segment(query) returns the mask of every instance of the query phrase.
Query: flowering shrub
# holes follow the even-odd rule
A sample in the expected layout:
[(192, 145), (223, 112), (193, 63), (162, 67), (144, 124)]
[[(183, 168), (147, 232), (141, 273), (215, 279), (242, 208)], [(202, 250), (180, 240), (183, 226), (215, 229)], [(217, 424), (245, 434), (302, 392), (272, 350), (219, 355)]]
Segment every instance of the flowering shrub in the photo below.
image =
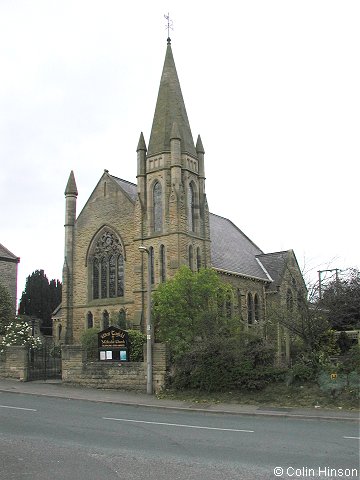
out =
[(28, 346), (32, 348), (36, 348), (41, 346), (42, 342), (40, 337), (35, 337), (31, 336), (31, 328), (27, 322), (22, 321), (18, 319), (16, 319), (5, 327), (5, 333), (0, 343), (0, 352), (3, 353), (5, 348), (11, 346)]

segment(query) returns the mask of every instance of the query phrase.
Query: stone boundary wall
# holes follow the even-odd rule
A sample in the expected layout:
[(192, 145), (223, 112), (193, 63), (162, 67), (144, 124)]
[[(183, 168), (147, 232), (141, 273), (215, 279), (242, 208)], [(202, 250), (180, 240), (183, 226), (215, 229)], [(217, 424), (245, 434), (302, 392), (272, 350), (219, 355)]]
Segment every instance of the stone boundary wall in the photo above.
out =
[[(87, 361), (81, 346), (77, 345), (62, 345), (62, 379), (65, 384), (73, 384), (102, 389), (119, 389), (135, 391), (146, 393), (146, 358), (144, 362), (123, 362)], [(165, 344), (155, 344), (153, 351), (153, 383), (155, 392), (159, 391), (165, 386), (166, 373), (168, 365), (167, 360), (167, 350)]]
[(11, 347), (6, 347), (4, 352), (0, 354), (0, 378), (9, 378), (16, 379), (22, 381), (28, 381), (28, 364), (29, 360), (28, 355), (28, 348), (24, 346), (9, 346)]

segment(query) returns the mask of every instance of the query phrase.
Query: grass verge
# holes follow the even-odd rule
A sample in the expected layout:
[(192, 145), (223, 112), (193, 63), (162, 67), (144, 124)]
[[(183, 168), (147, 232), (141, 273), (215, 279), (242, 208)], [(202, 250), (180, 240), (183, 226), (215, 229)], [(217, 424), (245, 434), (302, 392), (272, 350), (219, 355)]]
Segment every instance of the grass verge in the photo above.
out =
[(325, 393), (315, 384), (294, 385), (288, 386), (282, 383), (268, 385), (262, 391), (242, 391), (220, 392), (211, 393), (198, 391), (188, 391), (166, 390), (157, 395), (159, 398), (172, 399), (196, 403), (209, 403), (213, 404), (222, 403), (233, 403), (237, 404), (282, 407), (319, 408), (354, 410), (359, 410), (359, 399), (349, 392), (345, 390), (333, 398), (331, 395)]

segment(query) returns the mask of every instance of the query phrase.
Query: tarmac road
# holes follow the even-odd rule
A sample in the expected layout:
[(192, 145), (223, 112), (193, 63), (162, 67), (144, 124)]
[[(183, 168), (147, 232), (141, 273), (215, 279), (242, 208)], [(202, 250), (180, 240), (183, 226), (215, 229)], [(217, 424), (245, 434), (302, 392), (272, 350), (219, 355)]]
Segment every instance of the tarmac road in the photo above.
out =
[[(45, 395), (44, 385), (41, 395), (19, 392), (15, 395), (4, 390), (4, 384), (0, 383), (0, 479), (80, 479), (157, 479), (198, 479), (211, 480), (295, 478), (341, 478), (330, 473), (350, 473), (345, 478), (358, 478), (359, 466), (359, 427), (355, 417), (335, 421), (324, 418), (286, 417), (287, 412), (264, 415), (210, 412), (186, 408), (156, 408), (129, 404), (131, 399), (147, 399), (124, 394), (128, 404), (110, 401), (111, 392), (91, 392), (100, 397), (95, 401)], [(79, 397), (91, 391), (75, 390)], [(22, 384), (27, 388), (36, 388), (36, 385)], [(106, 400), (101, 402), (100, 395), (106, 395)], [(14, 389), (20, 385), (9, 382)], [(65, 390), (57, 389), (64, 394)]]

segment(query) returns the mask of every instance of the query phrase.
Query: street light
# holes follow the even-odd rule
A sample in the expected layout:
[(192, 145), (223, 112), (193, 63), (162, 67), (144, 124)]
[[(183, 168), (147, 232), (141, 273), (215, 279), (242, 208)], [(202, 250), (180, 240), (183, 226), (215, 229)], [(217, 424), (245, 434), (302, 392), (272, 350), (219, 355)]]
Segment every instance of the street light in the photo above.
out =
[(141, 245), (138, 249), (142, 252), (146, 252), (148, 256), (148, 261), (147, 284), (147, 306), (146, 319), (147, 349), (147, 394), (153, 394), (152, 363), (152, 336), (151, 313), (151, 257), (150, 252), (145, 246)]

